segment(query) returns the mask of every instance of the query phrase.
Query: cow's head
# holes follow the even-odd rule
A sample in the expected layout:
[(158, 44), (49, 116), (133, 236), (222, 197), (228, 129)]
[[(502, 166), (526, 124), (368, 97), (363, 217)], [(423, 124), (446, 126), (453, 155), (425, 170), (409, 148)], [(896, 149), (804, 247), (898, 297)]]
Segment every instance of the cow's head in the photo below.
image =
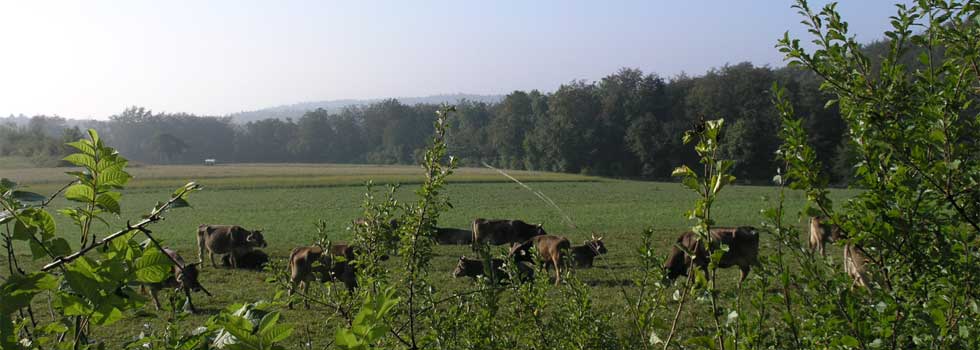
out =
[(671, 283), (679, 276), (683, 275), (687, 275), (687, 267), (685, 253), (676, 247), (674, 246), (664, 265), (665, 273), (664, 277), (666, 282)]
[(597, 237), (593, 234), (590, 241), (586, 241), (586, 245), (588, 245), (596, 255), (601, 255), (607, 253), (607, 249), (602, 241), (603, 237)]
[(261, 232), (261, 230), (256, 230), (251, 232), (250, 232), (246, 238), (246, 242), (247, 242), (249, 246), (256, 247), (266, 247), (267, 245)]
[(461, 256), (459, 259), (457, 264), (455, 268), (452, 273), (452, 278), (457, 278), (468, 275), (466, 273), (466, 260), (465, 256)]
[(542, 224), (536, 224), (533, 233), (534, 231), (534, 236), (544, 235), (548, 235), (547, 234), (544, 229), (543, 230)]

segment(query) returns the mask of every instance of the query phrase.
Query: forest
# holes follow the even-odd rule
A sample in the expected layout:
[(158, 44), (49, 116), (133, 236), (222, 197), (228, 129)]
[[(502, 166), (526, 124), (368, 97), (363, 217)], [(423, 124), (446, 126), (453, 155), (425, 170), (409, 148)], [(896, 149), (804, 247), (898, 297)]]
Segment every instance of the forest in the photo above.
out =
[[(669, 78), (626, 67), (595, 82), (571, 81), (550, 94), (537, 91), (513, 91), (496, 104), (461, 100), (449, 125), (449, 146), (465, 166), (479, 166), (484, 162), (499, 167), (642, 179), (668, 179), (673, 165), (693, 160), (695, 154), (675, 137), (699, 120), (724, 116), (732, 125), (722, 139), (722, 153), (736, 162), (735, 173), (742, 182), (768, 181), (775, 166), (772, 157), (779, 143), (775, 132), (779, 119), (771, 101), (770, 88), (775, 81), (788, 89), (826, 168), (834, 174), (834, 182), (843, 182), (851, 164), (842, 140), (844, 125), (835, 107), (824, 108), (830, 97), (819, 91), (820, 78), (801, 69), (761, 67), (745, 62), (710, 70), (702, 76), (681, 75)], [(131, 107), (105, 121), (87, 121), (83, 127), (95, 128), (124, 155), (135, 162), (159, 164), (197, 164), (210, 157), (222, 162), (274, 162), (415, 164), (426, 145), (426, 136), (432, 133), (431, 117), (440, 106), (432, 104), (405, 105), (394, 98), (362, 106), (352, 106), (332, 114), (323, 109), (311, 110), (297, 120), (268, 119), (239, 124), (227, 117), (205, 117), (182, 113), (156, 113), (143, 107)], [(52, 165), (69, 152), (63, 143), (80, 138), (82, 133), (58, 117), (35, 116), (26, 125), (0, 124), (0, 156), (27, 156), (40, 165)]]

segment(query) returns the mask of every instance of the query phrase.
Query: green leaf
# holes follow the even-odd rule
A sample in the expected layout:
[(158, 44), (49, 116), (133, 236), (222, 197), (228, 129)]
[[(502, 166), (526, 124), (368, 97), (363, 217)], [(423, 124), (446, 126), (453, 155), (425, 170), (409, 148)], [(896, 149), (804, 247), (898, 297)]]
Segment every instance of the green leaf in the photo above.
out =
[(105, 169), (100, 172), (96, 180), (100, 185), (104, 185), (118, 188), (123, 186), (131, 179), (131, 175), (124, 171), (116, 169)]
[(91, 141), (83, 139), (76, 141), (67, 143), (65, 144), (76, 149), (80, 151), (86, 155), (93, 156), (95, 155), (95, 151)]
[(68, 162), (74, 165), (88, 169), (93, 169), (97, 166), (95, 160), (92, 156), (80, 153), (74, 153), (63, 158), (63, 160)]
[(35, 210), (32, 216), (32, 219), (35, 226), (41, 231), (43, 240), (51, 239), (55, 235), (56, 231), (56, 226), (54, 218), (47, 211), (43, 210)]
[(92, 141), (91, 141), (98, 149), (101, 145), (101, 141), (97, 132), (95, 129), (90, 128), (87, 131), (90, 136)]
[(120, 214), (120, 208), (119, 199), (121, 198), (121, 194), (117, 192), (106, 192), (98, 196), (96, 200), (96, 204), (101, 208), (111, 213), (116, 214)]
[(69, 187), (65, 192), (65, 198), (69, 200), (86, 203), (91, 202), (94, 196), (94, 191), (91, 187), (84, 185), (80, 184), (76, 184)]
[(154, 248), (149, 248), (144, 253), (135, 263), (137, 280), (144, 283), (159, 283), (171, 276), (173, 264), (169, 257), (158, 249)]
[(840, 338), (840, 340), (841, 344), (846, 346), (853, 347), (859, 347), (860, 343), (857, 339), (851, 336), (845, 335)]

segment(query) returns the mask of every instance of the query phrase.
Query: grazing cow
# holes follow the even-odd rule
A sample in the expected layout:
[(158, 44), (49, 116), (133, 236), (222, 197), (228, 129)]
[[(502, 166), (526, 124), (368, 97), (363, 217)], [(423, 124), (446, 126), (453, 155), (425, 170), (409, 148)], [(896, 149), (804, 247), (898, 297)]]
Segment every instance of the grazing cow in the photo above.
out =
[(571, 248), (571, 253), (575, 267), (580, 268), (590, 268), (593, 266), (594, 258), (599, 255), (606, 254), (607, 250), (602, 240), (602, 236), (597, 238), (593, 235), (591, 239), (584, 242), (584, 244), (579, 246), (575, 246)]
[[(486, 271), (484, 268), (484, 260), (478, 259), (471, 259), (461, 256), (452, 274), (454, 278), (466, 276), (471, 277), (475, 279), (479, 276), (486, 276)], [(506, 271), (502, 269), (504, 263), (503, 259), (495, 258), (491, 260), (491, 267), (498, 281), (510, 279), (510, 275)], [(525, 282), (533, 279), (533, 269), (525, 264), (515, 260), (514, 262), (517, 268), (519, 276), (519, 280)]]
[(838, 226), (830, 224), (826, 217), (810, 217), (810, 227), (809, 248), (814, 251), (819, 253), (821, 256), (825, 256), (825, 242), (834, 242), (841, 238), (840, 228)]
[[(755, 228), (748, 226), (742, 226), (735, 228), (715, 228), (711, 230), (712, 249), (720, 249), (721, 244), (728, 246), (729, 250), (723, 254), (718, 266), (724, 268), (738, 265), (741, 271), (739, 282), (739, 287), (749, 273), (752, 265), (758, 265), (759, 235)], [(694, 232), (688, 231), (679, 236), (675, 244), (695, 253), (694, 264), (706, 272), (709, 260), (708, 249), (702, 244), (698, 244), (697, 237)], [(672, 249), (664, 266), (667, 271), (666, 277), (670, 280), (674, 280), (679, 275), (686, 275), (692, 259), (682, 250), (675, 245)]]
[[(244, 255), (235, 257), (238, 264), (238, 268), (254, 270), (262, 270), (269, 261), (269, 255), (260, 250), (249, 250)], [(222, 267), (232, 268), (231, 259), (232, 261), (232, 254), (227, 254), (222, 256)]]
[(217, 267), (214, 260), (214, 254), (231, 254), (230, 261), (232, 267), (238, 268), (236, 257), (243, 256), (254, 247), (267, 247), (260, 230), (250, 231), (236, 225), (200, 225), (198, 231), (199, 262), (203, 262), (203, 257), (206, 248), (213, 267)]
[(438, 244), (449, 245), (459, 245), (472, 244), (473, 240), (473, 236), (472, 231), (452, 228), (437, 228), (435, 240)]
[(517, 261), (526, 260), (530, 257), (529, 250), (532, 245), (536, 248), (540, 259), (543, 266), (547, 269), (549, 264), (555, 268), (556, 278), (555, 283), (557, 286), (560, 282), (560, 268), (562, 260), (563, 251), (568, 251), (571, 247), (570, 241), (565, 237), (549, 235), (535, 236), (523, 243), (512, 246), (509, 254)]
[[(320, 275), (320, 281), (330, 280), (331, 258), (330, 254), (324, 254), (322, 247), (298, 247), (293, 249), (289, 257), (290, 279), (290, 287), (287, 295), (292, 296), (296, 288), (299, 284), (303, 284), (303, 293), (307, 295), (309, 286), (309, 281), (313, 280), (315, 273)], [(309, 308), (308, 300), (304, 300), (304, 304), (307, 309)], [(287, 307), (292, 308), (292, 303), (288, 303)], [(315, 265), (319, 262), (319, 266)]]
[(540, 224), (535, 225), (529, 224), (519, 220), (488, 220), (480, 218), (473, 221), (472, 226), (472, 233), (474, 248), (475, 250), (477, 244), (489, 243), (495, 245), (524, 242), (536, 236), (547, 235)]
[(844, 249), (844, 269), (853, 280), (852, 287), (868, 288), (870, 282), (867, 271), (867, 267), (868, 259), (860, 246), (850, 243), (846, 243)]
[(161, 307), (157, 295), (159, 291), (164, 288), (175, 288), (184, 292), (186, 298), (190, 313), (196, 312), (191, 299), (190, 291), (202, 291), (209, 296), (212, 295), (200, 285), (198, 280), (199, 272), (197, 268), (200, 263), (189, 264), (185, 264), (183, 258), (174, 250), (168, 248), (164, 248), (164, 252), (180, 265), (171, 267), (172, 276), (161, 282), (148, 284), (141, 287), (149, 287), (150, 294), (158, 311)]

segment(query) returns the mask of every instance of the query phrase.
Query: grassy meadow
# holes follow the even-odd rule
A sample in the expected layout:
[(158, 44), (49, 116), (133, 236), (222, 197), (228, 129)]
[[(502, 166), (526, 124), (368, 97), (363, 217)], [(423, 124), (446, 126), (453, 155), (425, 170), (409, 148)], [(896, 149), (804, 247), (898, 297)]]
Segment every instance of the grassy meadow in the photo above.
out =
[[(130, 169), (135, 178), (123, 193), (123, 215), (111, 221), (112, 227), (99, 226), (100, 237), (148, 211), (157, 201), (165, 200), (176, 187), (192, 179), (206, 188), (189, 199), (193, 207), (170, 211), (165, 220), (150, 229), (169, 246), (176, 248), (188, 262), (197, 260), (195, 231), (199, 224), (233, 224), (262, 229), (270, 246), (265, 250), (274, 259), (285, 259), (292, 248), (315, 240), (314, 221), (320, 218), (330, 224), (332, 240), (347, 239), (346, 225), (359, 214), (367, 179), (379, 183), (401, 182), (400, 200), (413, 200), (414, 184), (422, 180), (419, 167), (409, 166), (265, 164), (209, 166), (143, 166)], [(518, 171), (508, 173), (552, 198), (574, 222), (574, 227), (565, 223), (561, 214), (525, 189), (489, 169), (462, 168), (452, 178), (446, 192), (455, 208), (441, 216), (439, 226), (469, 228), (472, 218), (512, 218), (542, 224), (550, 234), (565, 235), (578, 245), (593, 233), (604, 236), (610, 254), (597, 259), (597, 268), (574, 271), (576, 276), (592, 286), (596, 304), (604, 308), (622, 309), (621, 289), (633, 268), (641, 230), (652, 226), (662, 247), (660, 254), (666, 254), (677, 235), (691, 225), (684, 212), (693, 206), (694, 195), (676, 183), (628, 181), (573, 175)], [(268, 273), (217, 269), (206, 265), (200, 280), (215, 296), (194, 295), (195, 304), (202, 312), (189, 318), (189, 324), (199, 324), (231, 303), (273, 298), (275, 286), (264, 282)], [(761, 212), (778, 193), (775, 187), (735, 186), (725, 189), (712, 214), (720, 225), (761, 225)], [(297, 326), (287, 346), (291, 348), (311, 338), (315, 347), (332, 340), (334, 331), (330, 311), (319, 307), (309, 311), (300, 308), (283, 313), (284, 320)], [(27, 189), (43, 193), (53, 192), (67, 181), (66, 168), (16, 167), (0, 167), (0, 177), (10, 178)], [(472, 254), (468, 246), (438, 246), (430, 276), (444, 295), (473, 288), (470, 279), (452, 280), (450, 273), (461, 254)], [(120, 342), (132, 339), (142, 331), (141, 324), (162, 322), (159, 317), (135, 313), (105, 330), (109, 339)], [(67, 219), (55, 213), (59, 232), (77, 245), (77, 232)], [(787, 199), (792, 214), (805, 202), (801, 193), (790, 193)], [(734, 268), (719, 277), (722, 286), (733, 286), (738, 272)], [(60, 197), (52, 203), (52, 210), (70, 205)], [(30, 261), (29, 250), (21, 246), (21, 261)], [(837, 200), (853, 194), (849, 191), (834, 191)], [(762, 236), (762, 255), (770, 242)]]

